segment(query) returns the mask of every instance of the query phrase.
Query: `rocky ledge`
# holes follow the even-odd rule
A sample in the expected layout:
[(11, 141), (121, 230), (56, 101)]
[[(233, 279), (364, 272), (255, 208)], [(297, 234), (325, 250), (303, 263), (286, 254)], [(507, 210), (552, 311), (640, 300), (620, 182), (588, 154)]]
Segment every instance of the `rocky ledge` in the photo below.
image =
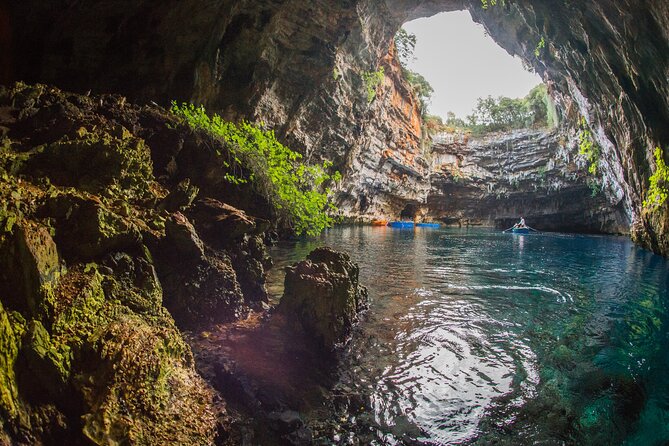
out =
[(255, 215), (272, 211), (252, 190), (237, 190), (220, 180), (226, 168), (215, 152), (227, 150), (220, 143), (181, 124), (177, 119), (157, 106), (140, 107), (128, 104), (123, 97), (69, 94), (47, 86), (17, 84), (10, 89), (0, 88), (0, 408), (0, 444), (197, 444), (226, 443), (229, 420), (222, 399), (196, 371), (193, 356), (179, 329), (235, 319), (265, 305), (264, 269), (271, 264), (262, 238), (270, 223), (225, 203), (245, 202)]
[(602, 233), (628, 233), (630, 224), (620, 200), (616, 203), (602, 190), (601, 181), (588, 172), (587, 160), (579, 154), (575, 135), (561, 130), (521, 130), (465, 140), (452, 134), (436, 135), (432, 148), (433, 173), (430, 177), (431, 190), (427, 198), (428, 217), (455, 225), (479, 225), (508, 229), (522, 215), (531, 226), (544, 230)]

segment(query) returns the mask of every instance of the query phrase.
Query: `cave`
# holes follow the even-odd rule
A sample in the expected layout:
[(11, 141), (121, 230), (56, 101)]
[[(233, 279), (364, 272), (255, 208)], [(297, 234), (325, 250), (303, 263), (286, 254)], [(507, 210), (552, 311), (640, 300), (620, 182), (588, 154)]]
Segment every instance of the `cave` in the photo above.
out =
[[(462, 426), (460, 415), (485, 411), (488, 418), (469, 419), (459, 444), (610, 443), (669, 441), (649, 387), (666, 397), (669, 391), (660, 371), (666, 369), (666, 258), (669, 254), (669, 206), (653, 206), (651, 174), (664, 172), (669, 129), (669, 2), (603, 0), (347, 0), (326, 2), (254, 0), (172, 0), (162, 3), (119, 1), (27, 0), (0, 3), (0, 197), (0, 386), (0, 444), (312, 444), (346, 443), (360, 436), (360, 443), (447, 441), (411, 420), (407, 404), (420, 403), (439, 429)], [(541, 76), (560, 112), (563, 128), (550, 135), (528, 132), (493, 141), (433, 141), (431, 148), (441, 167), (437, 176), (425, 154), (426, 137), (419, 102), (403, 75), (391, 42), (403, 23), (440, 13), (465, 10), (509, 54), (518, 56)], [(340, 169), (343, 179), (331, 184), (341, 222), (379, 223), (378, 227), (346, 225), (317, 240), (291, 240), (293, 216), (249, 183), (256, 177), (237, 160), (236, 145), (223, 143), (170, 108), (172, 101), (201, 105), (232, 122), (249, 122), (270, 144), (285, 143), (311, 163)], [(520, 216), (535, 217), (543, 229), (626, 235), (621, 237), (546, 236), (543, 243), (492, 229), (510, 226)], [(453, 384), (476, 382), (464, 391), (474, 404), (444, 416), (423, 397), (456, 388), (439, 380), (454, 377)], [(574, 151), (565, 151), (566, 141), (598, 144), (597, 183), (572, 169)], [(289, 272), (290, 286), (266, 281), (273, 262), (267, 245), (281, 237), (296, 249), (275, 264)], [(331, 398), (304, 403), (332, 416), (322, 423), (302, 419), (298, 398), (305, 393)], [(423, 220), (409, 231), (392, 231), (383, 217)], [(466, 165), (486, 168), (491, 174), (463, 182)], [(281, 307), (269, 294), (288, 287), (294, 301)], [(333, 379), (353, 379), (360, 373), (369, 373), (363, 384), (353, 381), (325, 391)], [(327, 248), (305, 251), (329, 242), (339, 242), (357, 257)], [(522, 166), (499, 171), (500, 153)], [(388, 361), (408, 359), (416, 362), (394, 371)], [(478, 228), (431, 228), (437, 221)], [(560, 264), (552, 248), (572, 248)], [(507, 348), (502, 354), (490, 340), (502, 337)], [(354, 354), (341, 353), (357, 335)], [(419, 391), (404, 399), (403, 384)], [(358, 279), (366, 278), (372, 301)], [(278, 390), (257, 383), (278, 382)]]
[(407, 220), (414, 221), (419, 211), (419, 207), (418, 205), (413, 203), (409, 203), (404, 207), (400, 213), (399, 218), (400, 216), (400, 220)]
[[(489, 4), (475, 0), (350, 1), (313, 7), (297, 0), (277, 4), (261, 1), (232, 2), (219, 0), (204, 7), (196, 2), (182, 2), (160, 8), (99, 1), (85, 7), (77, 2), (44, 3), (33, 1), (13, 3), (9, 8), (11, 36), (3, 31), (1, 44), (13, 48), (13, 57), (6, 56), (13, 79), (51, 83), (71, 90), (121, 93), (133, 100), (166, 103), (175, 99), (201, 103), (231, 119), (246, 117), (261, 120), (274, 128), (283, 140), (315, 159), (327, 158), (340, 166), (351, 166), (348, 192), (355, 197), (366, 189), (363, 162), (364, 152), (375, 149), (366, 142), (377, 134), (388, 134), (405, 145), (408, 137), (415, 145), (421, 136), (414, 117), (404, 111), (390, 114), (392, 126), (374, 125), (374, 120), (389, 104), (355, 102), (345, 111), (334, 113), (349, 98), (358, 96), (360, 73), (374, 69), (383, 61), (395, 31), (405, 22), (447, 11), (468, 9), (475, 21), (483, 24), (491, 37), (511, 54), (520, 56), (543, 77), (564, 115), (575, 122), (582, 116), (602, 150), (602, 177), (609, 202), (623, 211), (634, 240), (657, 252), (669, 252), (662, 230), (667, 214), (642, 212), (649, 177), (654, 165), (653, 150), (669, 144), (666, 67), (669, 63), (665, 25), (668, 8), (664, 3), (619, 5), (615, 2), (556, 3), (545, 0), (526, 4), (512, 1)], [(288, 40), (278, 30), (303, 29)], [(536, 58), (537, 42), (545, 42), (545, 55)], [(173, 37), (172, 30), (179, 30), (180, 39)], [(633, 53), (626, 46), (636, 41)], [(341, 202), (343, 208), (356, 202)]]

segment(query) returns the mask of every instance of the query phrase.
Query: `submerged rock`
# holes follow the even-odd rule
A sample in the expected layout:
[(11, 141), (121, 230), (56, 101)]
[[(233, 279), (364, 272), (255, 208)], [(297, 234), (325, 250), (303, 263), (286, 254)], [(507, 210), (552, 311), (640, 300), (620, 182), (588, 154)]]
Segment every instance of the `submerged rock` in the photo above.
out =
[(331, 351), (339, 344), (346, 342), (358, 314), (367, 304), (367, 289), (360, 285), (358, 279), (359, 267), (351, 261), (348, 255), (326, 247), (313, 250), (305, 260), (287, 268), (285, 282), (285, 290), (278, 309), (280, 313), (293, 320), (326, 351)]

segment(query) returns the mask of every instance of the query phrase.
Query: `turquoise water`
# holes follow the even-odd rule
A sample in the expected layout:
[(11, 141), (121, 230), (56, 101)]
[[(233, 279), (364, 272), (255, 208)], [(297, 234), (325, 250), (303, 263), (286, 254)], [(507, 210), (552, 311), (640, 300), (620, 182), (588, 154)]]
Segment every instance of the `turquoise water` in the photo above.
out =
[(280, 266), (305, 257), (312, 248), (324, 244), (348, 252), (361, 268), (361, 281), (368, 286), (372, 302), (341, 358), (335, 386), (327, 391), (325, 407), (306, 415), (309, 425), (324, 444), (406, 444), (435, 445), (486, 444), (669, 445), (669, 265), (666, 260), (636, 247), (625, 238), (551, 234), (515, 235), (483, 230), (422, 229), (402, 230), (388, 228), (348, 227), (331, 230), (317, 241), (281, 244), (273, 252)]

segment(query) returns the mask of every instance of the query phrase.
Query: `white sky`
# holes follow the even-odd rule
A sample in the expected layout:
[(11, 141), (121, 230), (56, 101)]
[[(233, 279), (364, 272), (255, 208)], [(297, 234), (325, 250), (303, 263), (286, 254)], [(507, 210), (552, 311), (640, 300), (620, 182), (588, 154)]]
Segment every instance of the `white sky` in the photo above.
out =
[(536, 85), (542, 82), (538, 75), (526, 71), (523, 67), (520, 59), (512, 57), (487, 36), (482, 26), (474, 23), (468, 11), (459, 11), (440, 14), (432, 17), (415, 20), (405, 24), (404, 29), (417, 36), (417, 43), (414, 55), (416, 60), (409, 62), (409, 68), (423, 75), (435, 89), (428, 112), (445, 118), (448, 111), (452, 111), (458, 116), (464, 119), (472, 110), (476, 104), (476, 98), (488, 96), (524, 97)]

